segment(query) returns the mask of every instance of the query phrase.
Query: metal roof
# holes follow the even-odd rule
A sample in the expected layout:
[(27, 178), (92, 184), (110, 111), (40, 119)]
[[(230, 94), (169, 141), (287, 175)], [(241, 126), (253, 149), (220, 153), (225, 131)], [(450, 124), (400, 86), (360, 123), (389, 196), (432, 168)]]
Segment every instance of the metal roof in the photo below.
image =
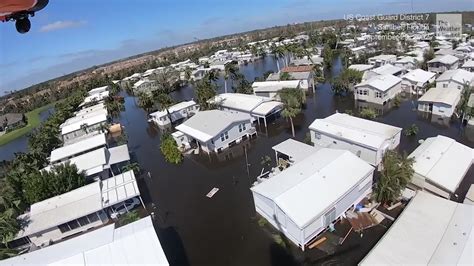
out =
[(65, 241), (31, 252), (20, 255), (6, 260), (0, 261), (0, 265), (10, 266), (19, 265), (75, 265), (79, 266), (100, 265), (169, 265), (165, 254), (155, 231), (152, 221), (149, 216), (116, 229), (114, 224), (108, 225)]
[(423, 191), (419, 191), (383, 237), (362, 261), (358, 265), (474, 265), (474, 260), (472, 255), (473, 245), (474, 223), (474, 206), (453, 202)]
[(337, 137), (338, 138), (345, 139), (351, 142), (366, 146), (376, 150), (380, 148), (386, 140), (391, 139), (403, 129), (397, 127), (369, 120), (356, 117), (341, 113), (336, 113), (323, 119), (316, 119), (309, 127), (310, 129)]
[(107, 142), (106, 141), (106, 137), (104, 133), (96, 135), (86, 138), (72, 144), (61, 147), (56, 149), (51, 152), (50, 159), (51, 162), (55, 162), (75, 155), (98, 147), (105, 146)]
[(229, 108), (235, 110), (239, 110), (250, 114), (254, 113), (258, 115), (264, 116), (272, 112), (275, 108), (283, 105), (282, 103), (274, 100), (270, 98), (261, 96), (244, 94), (236, 93), (224, 93), (216, 96), (209, 101), (225, 108)]
[(299, 88), (301, 81), (299, 80), (287, 80), (285, 81), (273, 81), (253, 82), (252, 87), (254, 92), (276, 92), (281, 90), (284, 88)]
[(415, 159), (415, 163), (413, 164), (413, 168), (416, 173), (443, 188), (453, 193), (454, 193), (467, 172), (470, 168), (474, 159), (474, 149), (459, 143), (452, 139), (441, 135), (436, 137), (428, 138), (408, 156)]
[(107, 115), (103, 113), (96, 115), (85, 118), (66, 125), (61, 128), (61, 134), (64, 135), (81, 129), (81, 125), (85, 125), (84, 124), (89, 126), (108, 121), (107, 120)]
[(121, 202), (133, 197), (140, 195), (133, 170), (117, 175), (101, 181), (97, 181), (90, 184), (31, 205), (30, 212), (20, 216), (28, 221), (25, 227), (19, 233), (19, 237), (31, 235), (42, 231), (90, 214), (96, 212), (114, 204)]
[(346, 193), (363, 179), (373, 172), (374, 168), (367, 163), (348, 151), (323, 148), (314, 153), (303, 160), (294, 164), (276, 175), (251, 188), (252, 191), (261, 195), (275, 202), (298, 227), (302, 229), (306, 227), (309, 223), (318, 218), (326, 210), (339, 200)]
[(286, 155), (290, 157), (290, 159), (294, 162), (298, 162), (303, 160), (308, 157), (312, 154), (316, 152), (317, 152), (318, 149), (313, 146), (300, 142), (290, 138), (272, 147), (272, 149), (278, 152)]
[(447, 70), (436, 79), (437, 82), (442, 81), (455, 81), (461, 84), (474, 82), (474, 73), (472, 73), (463, 69), (456, 69), (454, 70)]

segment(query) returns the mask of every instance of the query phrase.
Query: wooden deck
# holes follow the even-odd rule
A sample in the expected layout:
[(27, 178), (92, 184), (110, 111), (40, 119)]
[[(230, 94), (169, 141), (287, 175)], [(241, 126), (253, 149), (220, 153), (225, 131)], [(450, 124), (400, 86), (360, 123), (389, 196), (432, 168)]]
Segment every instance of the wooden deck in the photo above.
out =
[(354, 231), (357, 232), (363, 231), (363, 230), (374, 226), (378, 224), (377, 220), (372, 217), (372, 215), (366, 212), (352, 212), (347, 214), (347, 219), (353, 228)]

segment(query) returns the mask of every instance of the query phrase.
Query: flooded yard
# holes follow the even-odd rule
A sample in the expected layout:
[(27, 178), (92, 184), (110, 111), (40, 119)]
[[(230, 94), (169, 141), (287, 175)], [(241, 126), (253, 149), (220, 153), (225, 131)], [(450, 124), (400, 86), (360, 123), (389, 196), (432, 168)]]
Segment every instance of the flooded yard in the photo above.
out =
[[(268, 131), (260, 132), (257, 138), (236, 146), (218, 156), (198, 155), (186, 155), (182, 165), (173, 165), (165, 162), (159, 150), (161, 132), (155, 126), (147, 122), (147, 114), (137, 106), (135, 98), (124, 94), (126, 109), (119, 118), (129, 137), (129, 148), (142, 167), (144, 174), (139, 183), (145, 201), (150, 211), (154, 210), (157, 231), (171, 265), (293, 265), (312, 264), (335, 265), (339, 264), (350, 265), (359, 262), (387, 229), (381, 226), (376, 226), (365, 232), (362, 238), (357, 234), (351, 233), (344, 244), (334, 255), (328, 256), (323, 252), (314, 249), (304, 253), (292, 246), (288, 249), (276, 244), (272, 237), (258, 225), (258, 218), (255, 211), (250, 187), (262, 170), (261, 159), (265, 154), (273, 158), (274, 153), (271, 147), (291, 137), (291, 128), (282, 118), (269, 126)], [(416, 123), (420, 130), (417, 136), (411, 137), (402, 136), (399, 151), (410, 153), (418, 146), (418, 140), (442, 134), (473, 147), (472, 132), (463, 129), (458, 121), (431, 122), (430, 118), (424, 118), (417, 114), (415, 99), (405, 98), (399, 108), (384, 111), (377, 121), (404, 128)], [(307, 103), (302, 114), (295, 119), (296, 140), (303, 141), (308, 130), (309, 124), (316, 118), (323, 118), (337, 111), (356, 110), (361, 106), (356, 105), (352, 97), (340, 98), (334, 96), (328, 83), (317, 85), (315, 93), (308, 96)], [(276, 64), (271, 56), (252, 64), (241, 66), (240, 70), (250, 81), (270, 70), (276, 71)], [(194, 90), (190, 85), (171, 94), (176, 101), (188, 100), (194, 97)], [(474, 181), (474, 173), (471, 169), (459, 190), (459, 196), (463, 197), (469, 187)], [(341, 67), (340, 60), (336, 60), (331, 75), (337, 74)], [(205, 196), (214, 187), (220, 189), (211, 199)]]

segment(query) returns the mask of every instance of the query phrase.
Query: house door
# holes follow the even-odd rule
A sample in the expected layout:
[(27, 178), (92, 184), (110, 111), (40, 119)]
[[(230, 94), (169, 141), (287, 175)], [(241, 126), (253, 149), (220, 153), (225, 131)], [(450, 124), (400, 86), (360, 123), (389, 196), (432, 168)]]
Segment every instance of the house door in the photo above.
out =
[(329, 225), (330, 223), (336, 219), (336, 210), (337, 209), (333, 208), (331, 210), (327, 212), (324, 216), (324, 227), (330, 226)]
[(433, 103), (429, 103), (429, 112), (432, 112), (433, 110)]

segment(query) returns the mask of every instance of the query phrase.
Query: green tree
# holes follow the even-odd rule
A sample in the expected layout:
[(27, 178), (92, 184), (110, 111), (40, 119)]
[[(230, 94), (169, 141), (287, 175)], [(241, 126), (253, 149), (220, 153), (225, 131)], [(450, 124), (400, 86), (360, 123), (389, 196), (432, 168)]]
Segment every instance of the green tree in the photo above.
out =
[(132, 210), (120, 216), (119, 217), (117, 222), (118, 224), (118, 226), (123, 226), (130, 223), (137, 221), (140, 219), (140, 216), (137, 210)]
[(428, 68), (428, 61), (432, 60), (435, 56), (434, 51), (431, 47), (430, 49), (424, 52), (423, 55), (423, 60), (420, 66), (423, 70), (427, 70)]
[(286, 80), (290, 80), (292, 78), (290, 73), (286, 72), (281, 72), (280, 75), (280, 80), (284, 81)]
[(279, 97), (283, 104), (283, 108), (281, 112), (282, 116), (290, 121), (291, 125), (292, 132), (292, 136), (295, 137), (295, 132), (293, 120), (301, 111), (301, 107), (303, 102), (304, 94), (303, 90), (297, 89), (289, 88), (285, 88), (278, 92)]
[(200, 106), (201, 110), (207, 110), (212, 109), (212, 105), (208, 103), (208, 100), (214, 97), (217, 93), (215, 85), (210, 80), (206, 79), (201, 79), (197, 84), (196, 92), (197, 100), (197, 101)]
[(125, 172), (133, 170), (133, 171), (136, 176), (140, 175), (141, 171), (140, 165), (136, 162), (132, 162), (134, 163), (129, 163), (126, 165), (122, 167), (122, 172)]
[(411, 126), (404, 130), (404, 134), (407, 136), (414, 136), (418, 134), (419, 130), (418, 126), (416, 124), (412, 124)]
[(325, 68), (327, 69), (331, 69), (332, 65), (333, 57), (334, 59), (334, 54), (335, 54), (333, 50), (330, 46), (331, 45), (326, 44), (324, 47), (323, 52), (323, 63)]
[(142, 92), (137, 95), (138, 99), (138, 106), (142, 108), (148, 113), (151, 111), (154, 105), (154, 101), (152, 96), (146, 93)]
[(377, 113), (374, 109), (370, 108), (365, 108), (359, 112), (359, 115), (360, 117), (372, 120), (376, 118), (377, 117)]
[(167, 94), (163, 93), (158, 93), (155, 97), (156, 102), (159, 104), (159, 110), (162, 111), (166, 111), (168, 117), (171, 122), (172, 123), (173, 123), (170, 112), (169, 111), (169, 107), (170, 107), (174, 104), (174, 100)]
[(232, 62), (225, 65), (224, 76), (224, 81), (225, 93), (229, 92), (228, 91), (228, 84), (227, 84), (229, 77), (231, 80), (235, 80), (237, 78), (238, 70), (239, 72), (238, 68), (234, 62)]
[(242, 74), (238, 73), (237, 78), (236, 77), (237, 85), (235, 89), (234, 87), (234, 91), (237, 93), (248, 94), (252, 94), (253, 92), (252, 84), (248, 81), (245, 78)]
[(48, 171), (45, 170), (41, 171), (38, 170), (30, 172), (26, 177), (24, 187), (24, 194), (29, 205), (73, 190), (86, 184), (86, 181), (84, 173), (78, 171), (77, 167), (73, 164), (65, 163), (67, 164), (61, 164), (54, 166)]
[(380, 178), (376, 184), (375, 184), (373, 196), (377, 202), (386, 203), (394, 202), (400, 196), (402, 191), (412, 179), (414, 172), (413, 168), (414, 158), (408, 158), (406, 154), (400, 155), (394, 151), (387, 151), (384, 155), (382, 163), (383, 167)]
[(283, 47), (281, 46), (277, 46), (273, 45), (271, 48), (272, 55), (273, 54), (276, 58), (275, 62), (276, 61), (278, 72), (280, 72), (280, 67), (279, 60), (285, 56), (285, 51)]
[(177, 144), (173, 137), (169, 134), (164, 134), (161, 138), (161, 140), (160, 149), (166, 161), (170, 163), (177, 164), (181, 163), (183, 159), (183, 155), (182, 154), (178, 148)]

